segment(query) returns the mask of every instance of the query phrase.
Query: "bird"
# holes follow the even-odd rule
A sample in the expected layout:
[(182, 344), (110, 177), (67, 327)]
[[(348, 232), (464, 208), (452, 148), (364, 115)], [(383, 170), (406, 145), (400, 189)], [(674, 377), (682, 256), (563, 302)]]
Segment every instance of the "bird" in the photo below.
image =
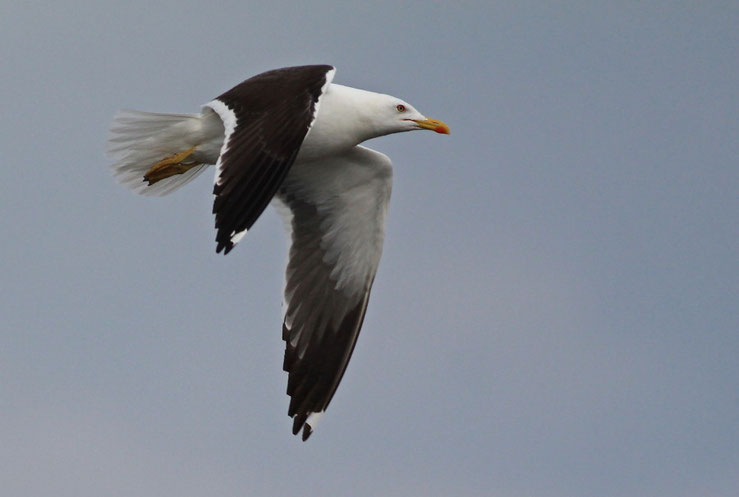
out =
[(387, 156), (360, 144), (367, 140), (389, 134), (417, 130), (451, 133), (446, 123), (426, 117), (408, 103), (396, 97), (332, 83), (336, 70), (332, 65), (307, 65), (270, 70), (249, 78), (202, 106), (198, 114), (169, 114), (124, 110), (116, 114), (111, 125), (107, 149), (114, 178), (123, 186), (142, 195), (166, 195), (180, 188), (213, 164), (215, 168), (213, 192), (217, 253), (229, 254), (271, 203), (283, 217), (291, 239), (284, 291), (282, 337), (286, 345), (282, 369), (288, 373), (287, 391), (293, 434), (307, 441), (335, 394), (357, 342), (383, 248), (386, 220), (392, 185), (392, 162)]

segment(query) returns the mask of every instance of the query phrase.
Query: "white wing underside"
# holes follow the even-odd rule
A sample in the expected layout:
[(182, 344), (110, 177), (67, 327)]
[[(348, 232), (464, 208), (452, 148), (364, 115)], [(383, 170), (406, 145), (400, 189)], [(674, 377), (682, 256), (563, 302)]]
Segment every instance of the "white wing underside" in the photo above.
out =
[(289, 372), (288, 393), (292, 397), (290, 411), (296, 422), (295, 432), (305, 423), (303, 438), (307, 437), (312, 430), (311, 424), (329, 403), (346, 367), (360, 329), (370, 290), (380, 259), (384, 238), (384, 226), (391, 190), (392, 171), (390, 161), (386, 155), (358, 145), (343, 155), (311, 162), (296, 163), (288, 175), (274, 203), (284, 218), (293, 238), (286, 277), (283, 337), (287, 343), (285, 369)]

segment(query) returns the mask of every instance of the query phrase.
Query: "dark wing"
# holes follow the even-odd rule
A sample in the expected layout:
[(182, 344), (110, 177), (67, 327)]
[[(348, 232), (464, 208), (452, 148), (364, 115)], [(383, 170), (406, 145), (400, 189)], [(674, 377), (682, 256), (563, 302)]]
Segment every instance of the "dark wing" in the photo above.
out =
[(288, 415), (294, 418), (293, 433), (297, 434), (303, 428), (302, 440), (309, 438), (320, 415), (325, 411), (337, 388), (351, 356), (359, 334), (382, 250), (385, 220), (391, 189), (391, 167), (388, 157), (363, 147), (356, 147), (344, 155), (307, 167), (297, 166), (290, 172), (277, 197), (289, 209), (284, 209), (292, 232), (292, 243), (287, 271), (283, 333), (286, 349), (283, 368), (289, 373), (287, 392), (291, 397)]
[(285, 68), (266, 72), (246, 80), (206, 105), (218, 113), (224, 123), (225, 137), (216, 167), (214, 191), (215, 199), (213, 209), (215, 217), (217, 252), (228, 253), (262, 213), (277, 191), (287, 174), (314, 119), (320, 97), (333, 77), (334, 68), (326, 65)]

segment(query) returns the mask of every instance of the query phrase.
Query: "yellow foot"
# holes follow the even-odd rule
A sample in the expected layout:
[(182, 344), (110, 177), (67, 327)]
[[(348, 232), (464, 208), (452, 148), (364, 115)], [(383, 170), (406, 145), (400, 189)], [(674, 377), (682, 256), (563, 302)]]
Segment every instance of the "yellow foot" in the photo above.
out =
[(201, 163), (195, 162), (182, 162), (194, 152), (196, 146), (194, 146), (183, 152), (169, 156), (154, 164), (144, 175), (144, 179), (150, 185), (164, 179), (178, 174), (182, 174), (194, 167), (202, 165)]

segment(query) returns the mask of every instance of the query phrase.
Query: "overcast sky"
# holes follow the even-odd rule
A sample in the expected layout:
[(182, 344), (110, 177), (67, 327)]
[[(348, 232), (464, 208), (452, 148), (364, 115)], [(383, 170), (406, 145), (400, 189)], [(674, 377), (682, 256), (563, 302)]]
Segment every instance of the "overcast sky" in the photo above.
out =
[[(739, 4), (734, 1), (692, 2), (284, 2), (125, 1), (43, 2), (0, 0), (0, 209), (0, 485), (2, 495), (24, 497), (150, 497), (330, 495), (377, 496), (729, 497), (739, 488), (739, 166)], [(237, 83), (266, 69), (310, 63), (336, 64), (335, 82), (396, 95), (452, 127), (451, 136), (406, 132), (369, 143), (395, 161), (394, 185), (385, 248), (362, 334), (346, 375), (321, 425), (307, 444), (290, 434), (280, 325), (287, 240), (277, 214), (269, 210), (228, 257), (215, 254), (210, 173), (170, 197), (137, 197), (114, 183), (103, 151), (111, 118), (119, 108), (189, 113)]]

